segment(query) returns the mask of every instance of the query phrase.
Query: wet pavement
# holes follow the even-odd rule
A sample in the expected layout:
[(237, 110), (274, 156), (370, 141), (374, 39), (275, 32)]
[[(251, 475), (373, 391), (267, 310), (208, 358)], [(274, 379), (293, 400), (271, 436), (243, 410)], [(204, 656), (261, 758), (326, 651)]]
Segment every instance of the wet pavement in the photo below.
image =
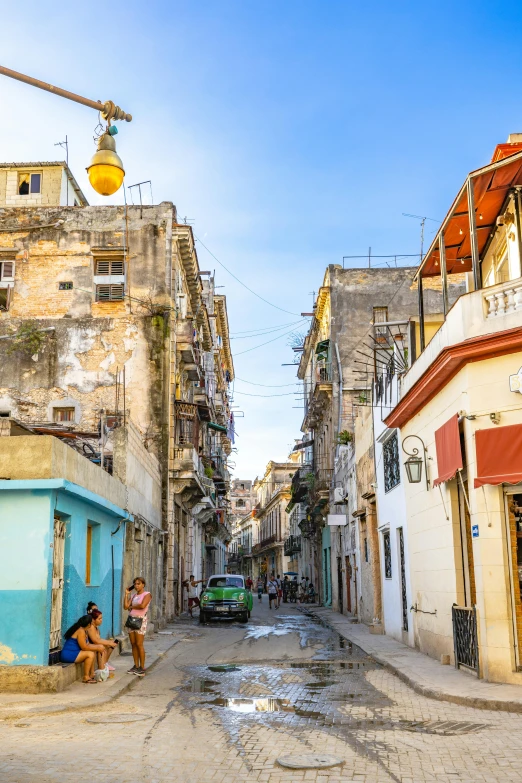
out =
[[(90, 776), (98, 783), (171, 783), (230, 782), (321, 781), (325, 783), (344, 781), (419, 783), (426, 781), (522, 781), (522, 715), (480, 710), (432, 700), (419, 695), (352, 644), (292, 606), (283, 605), (278, 611), (269, 611), (266, 601), (255, 604), (250, 624), (219, 620), (201, 625), (187, 618), (176, 624), (186, 632), (184, 640), (171, 649), (164, 659), (128, 692), (101, 709), (57, 715), (24, 717), (24, 722), (0, 721), (0, 779), (6, 783), (69, 781), (78, 779), (78, 758), (84, 775), (86, 758)], [(315, 770), (313, 761), (333, 757), (334, 767)], [(311, 767), (291, 769), (295, 759), (304, 761)], [(290, 769), (277, 763), (289, 759)]]

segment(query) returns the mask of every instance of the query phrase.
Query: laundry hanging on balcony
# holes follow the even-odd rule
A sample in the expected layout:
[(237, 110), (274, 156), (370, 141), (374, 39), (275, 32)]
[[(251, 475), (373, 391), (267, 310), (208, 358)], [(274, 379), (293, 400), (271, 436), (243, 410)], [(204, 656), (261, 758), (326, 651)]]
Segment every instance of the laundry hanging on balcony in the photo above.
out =
[(209, 421), (207, 426), (211, 429), (221, 432), (227, 433), (227, 427), (211, 421)]
[(460, 438), (458, 419), (458, 414), (456, 414), (435, 432), (435, 440), (437, 459), (438, 473), (438, 477), (434, 482), (434, 486), (450, 480), (454, 478), (459, 470), (462, 470), (463, 466)]
[(516, 484), (522, 481), (522, 424), (518, 424), (501, 427), (497, 426), (486, 429), (475, 431), (475, 440), (477, 464), (477, 476), (474, 482), (475, 488), (488, 484), (493, 485), (498, 485), (503, 483)]

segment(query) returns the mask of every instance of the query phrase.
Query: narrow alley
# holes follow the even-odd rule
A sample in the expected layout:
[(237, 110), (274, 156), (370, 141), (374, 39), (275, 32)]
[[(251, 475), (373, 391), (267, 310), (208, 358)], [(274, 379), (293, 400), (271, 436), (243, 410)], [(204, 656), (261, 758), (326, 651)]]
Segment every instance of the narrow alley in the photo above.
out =
[[(346, 781), (420, 783), (427, 781), (520, 781), (522, 760), (522, 715), (463, 707), (420, 696), (351, 643), (310, 616), (303, 607), (287, 604), (269, 612), (267, 595), (259, 603), (257, 596), (249, 624), (218, 620), (202, 624), (184, 617), (169, 628), (181, 637), (143, 680), (129, 676), (131, 687), (115, 700), (99, 707), (49, 714), (26, 713), (25, 718), (4, 718), (0, 723), (2, 782), (7, 783), (74, 781), (86, 775), (97, 783), (199, 783), (203, 781), (265, 782), (286, 781)], [(304, 768), (284, 768), (285, 756)], [(323, 760), (338, 763), (328, 768), (313, 768)], [(117, 665), (130, 660), (122, 656)]]

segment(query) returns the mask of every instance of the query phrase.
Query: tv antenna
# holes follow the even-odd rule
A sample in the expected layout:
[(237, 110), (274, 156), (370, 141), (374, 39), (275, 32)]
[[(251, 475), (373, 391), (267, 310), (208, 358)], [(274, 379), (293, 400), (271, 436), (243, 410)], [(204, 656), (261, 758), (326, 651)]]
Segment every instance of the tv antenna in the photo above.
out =
[[(68, 137), (66, 134), (65, 139), (65, 140), (54, 144), (54, 146), (60, 146), (65, 149), (66, 153), (66, 162), (67, 168), (69, 168), (68, 153)], [(68, 184), (67, 183), (66, 198), (66, 206), (68, 206), (68, 202), (69, 190)]]
[(431, 218), (427, 216), (422, 216), (406, 213), (402, 213), (403, 216), (420, 220), (420, 262), (422, 262), (423, 255), (424, 237), (425, 224), (426, 220), (429, 220), (440, 224), (441, 221)]
[[(140, 212), (140, 219), (142, 219), (143, 213), (143, 207), (141, 186), (145, 184), (149, 184), (150, 188), (151, 200), (151, 206), (154, 202), (153, 203), (152, 187), (151, 180), (146, 180), (148, 181), (143, 181), (127, 187), (129, 191), (130, 191), (137, 186), (139, 194)], [(133, 198), (133, 194), (131, 192), (131, 198), (134, 204)]]

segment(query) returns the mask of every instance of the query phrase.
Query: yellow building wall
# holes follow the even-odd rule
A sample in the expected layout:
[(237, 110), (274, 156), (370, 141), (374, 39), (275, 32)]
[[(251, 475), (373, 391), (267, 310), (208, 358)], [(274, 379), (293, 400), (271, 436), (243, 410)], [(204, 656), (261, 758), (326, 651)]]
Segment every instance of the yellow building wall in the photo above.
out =
[[(473, 420), (463, 419), (469, 483), (469, 497), (472, 525), (479, 524), (479, 537), (472, 539), (476, 587), (481, 676), (490, 681), (522, 683), (522, 674), (515, 672), (514, 641), (512, 617), (508, 552), (502, 488), (489, 486), (475, 490), (473, 486), (476, 473), (475, 430), (522, 423), (522, 396), (509, 391), (509, 375), (516, 373), (522, 365), (522, 351), (510, 355), (468, 364), (417, 414), (401, 430), (402, 442), (409, 435), (420, 435), (427, 448), (431, 484), (428, 492), (424, 481), (419, 484), (405, 484), (413, 603), (419, 611), (412, 612), (415, 643), (420, 650), (436, 658), (445, 653), (453, 654), (453, 638), (451, 610), (453, 602), (463, 605), (464, 591), (460, 524), (456, 479), (433, 489), (433, 482), (438, 475), (434, 433), (457, 412), (476, 416)], [(500, 412), (500, 426), (492, 423), (489, 414), (494, 411)], [(406, 446), (420, 445), (412, 440)]]

